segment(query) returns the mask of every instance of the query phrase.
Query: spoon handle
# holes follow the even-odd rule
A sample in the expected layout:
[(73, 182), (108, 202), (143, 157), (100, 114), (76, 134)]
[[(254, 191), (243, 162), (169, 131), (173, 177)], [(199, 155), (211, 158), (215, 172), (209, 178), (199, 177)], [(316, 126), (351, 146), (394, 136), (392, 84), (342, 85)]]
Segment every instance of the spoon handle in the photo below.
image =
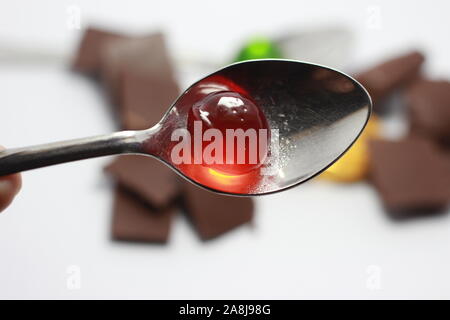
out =
[(111, 134), (52, 143), (28, 147), (13, 149), (8, 149), (0, 152), (0, 176), (11, 174), (32, 169), (73, 161), (103, 156), (126, 153), (140, 153), (141, 141), (138, 137), (137, 131), (122, 131)]

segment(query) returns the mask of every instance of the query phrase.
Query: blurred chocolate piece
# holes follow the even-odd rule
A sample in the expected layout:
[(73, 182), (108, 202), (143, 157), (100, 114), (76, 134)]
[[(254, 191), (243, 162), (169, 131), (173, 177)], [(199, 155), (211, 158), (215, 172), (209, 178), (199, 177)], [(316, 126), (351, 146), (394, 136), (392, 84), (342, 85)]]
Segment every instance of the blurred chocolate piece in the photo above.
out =
[(411, 132), (440, 142), (450, 146), (450, 82), (446, 81), (435, 81), (420, 79), (411, 84), (407, 89), (406, 94), (406, 102), (410, 116)]
[[(359, 81), (368, 91), (374, 103), (378, 102), (386, 97), (396, 89), (403, 86), (416, 77), (424, 60), (424, 57), (420, 52), (414, 51), (407, 54), (391, 59), (366, 71), (355, 76), (355, 79)], [(376, 107), (374, 111), (378, 111)]]
[[(153, 158), (133, 155), (119, 157), (104, 169), (118, 182), (115, 193), (112, 233), (114, 239), (129, 241), (158, 242), (167, 242), (171, 221), (182, 191), (183, 205), (202, 239), (211, 239), (251, 220), (253, 215), (253, 200), (246, 198), (228, 197), (209, 192), (182, 180), (169, 168)], [(114, 103), (118, 105), (118, 111), (124, 129), (146, 129), (156, 124), (162, 117), (179, 94), (179, 89), (175, 80), (173, 70), (162, 34), (156, 34), (144, 37), (129, 37), (90, 28), (85, 33), (73, 65), (74, 69), (93, 75), (99, 75), (108, 89)]]
[(369, 145), (371, 161), (371, 175), (372, 181), (380, 195), (385, 206), (394, 217), (400, 218), (415, 213), (429, 213), (441, 210), (446, 207), (450, 200), (450, 158), (439, 151), (434, 144), (427, 140), (411, 137), (400, 141), (384, 141), (378, 140), (372, 141)]
[(177, 97), (179, 93), (179, 89), (175, 81), (171, 80), (159, 80), (155, 74), (141, 74), (130, 72), (124, 72), (123, 77), (121, 99), (120, 103), (121, 107), (119, 111), (123, 129), (137, 130), (150, 128), (160, 121), (165, 113)]
[(108, 42), (116, 40), (125, 39), (126, 37), (122, 35), (93, 28), (88, 28), (84, 33), (77, 53), (73, 62), (73, 69), (77, 71), (83, 72), (95, 76), (97, 76), (99, 72), (101, 63), (101, 56), (102, 49)]
[[(156, 33), (148, 36), (124, 39), (109, 42), (102, 48), (101, 55), (101, 73), (103, 81), (110, 92), (112, 96), (113, 101), (116, 102), (120, 100), (120, 89), (122, 85), (124, 71), (125, 72), (153, 78), (153, 82), (168, 83), (174, 83), (174, 74), (169, 56), (167, 52), (163, 35), (159, 33)], [(153, 90), (149, 87), (148, 90)]]
[(141, 155), (126, 155), (118, 157), (104, 169), (111, 175), (121, 184), (140, 196), (151, 206), (155, 208), (163, 208), (168, 207), (179, 194), (179, 188), (176, 175), (172, 170), (162, 163), (153, 158)]
[[(156, 124), (162, 117), (180, 91), (173, 77), (173, 71), (165, 47), (162, 35), (156, 34), (151, 36), (109, 42), (102, 50), (101, 73), (102, 79), (110, 94), (112, 99), (119, 107), (117, 111), (120, 118), (122, 129), (146, 129)], [(125, 210), (132, 211), (128, 214), (122, 213), (122, 222), (126, 227), (116, 226), (115, 230), (122, 230), (121, 238), (127, 240), (139, 238), (143, 241), (158, 241), (158, 237), (142, 237), (145, 233), (141, 228), (137, 228), (135, 233), (129, 226), (135, 223), (137, 214), (142, 217), (146, 210), (154, 225), (150, 227), (151, 234), (155, 234), (165, 239), (170, 221), (166, 218), (167, 212), (172, 216), (173, 208), (176, 200), (179, 196), (180, 186), (177, 180), (177, 175), (169, 168), (160, 162), (150, 157), (132, 155), (119, 157), (105, 169), (129, 192), (133, 194), (133, 198), (127, 198)], [(152, 213), (156, 209), (163, 212), (161, 220), (155, 220), (158, 216)], [(116, 202), (124, 202), (120, 193)], [(159, 234), (157, 228), (161, 229)]]
[(220, 235), (238, 226), (252, 221), (254, 206), (253, 199), (245, 197), (239, 197), (225, 196), (205, 190), (189, 182), (182, 181), (183, 191), (183, 203), (184, 207), (192, 221), (198, 233), (203, 240), (211, 239)]
[(156, 211), (145, 203), (141, 198), (137, 197), (132, 193), (122, 187), (118, 186), (115, 191), (115, 196), (112, 226), (112, 237), (116, 240), (128, 241), (149, 242), (165, 243), (168, 239), (170, 229), (170, 225), (173, 217), (174, 208), (167, 208), (163, 210)]

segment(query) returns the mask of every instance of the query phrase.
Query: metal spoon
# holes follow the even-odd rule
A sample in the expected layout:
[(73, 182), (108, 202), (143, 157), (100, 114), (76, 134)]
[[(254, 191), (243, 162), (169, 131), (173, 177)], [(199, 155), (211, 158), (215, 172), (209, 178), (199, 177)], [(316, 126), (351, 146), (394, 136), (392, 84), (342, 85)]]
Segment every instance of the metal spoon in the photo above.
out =
[[(172, 105), (159, 123), (150, 129), (137, 131), (122, 131), (107, 135), (16, 149), (10, 149), (0, 152), (0, 176), (61, 163), (102, 156), (120, 154), (141, 154), (151, 156), (165, 163), (186, 179), (210, 190), (225, 194), (240, 195), (260, 195), (281, 191), (306, 181), (320, 173), (342, 156), (358, 137), (367, 123), (371, 110), (371, 100), (365, 89), (356, 81), (343, 73), (323, 66), (291, 60), (270, 59), (249, 61), (233, 64), (217, 71), (193, 84)], [(259, 170), (257, 180), (254, 176), (251, 183), (244, 179), (219, 174), (216, 180), (203, 179), (173, 164), (167, 151), (172, 146), (171, 135), (175, 129), (185, 128), (190, 105), (185, 103), (192, 100), (193, 93), (204, 87), (210, 88), (209, 82), (218, 76), (229, 79), (247, 91), (264, 113), (271, 129), (277, 129), (278, 133), (272, 135), (270, 146), (270, 155), (264, 165), (264, 170)]]

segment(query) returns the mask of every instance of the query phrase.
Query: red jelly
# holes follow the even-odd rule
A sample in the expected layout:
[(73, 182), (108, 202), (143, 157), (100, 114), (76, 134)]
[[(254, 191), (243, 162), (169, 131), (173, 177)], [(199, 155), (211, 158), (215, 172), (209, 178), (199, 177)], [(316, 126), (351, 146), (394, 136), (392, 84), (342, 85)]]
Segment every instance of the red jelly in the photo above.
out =
[(249, 96), (245, 90), (228, 79), (217, 76), (213, 76), (191, 89), (179, 104), (188, 110), (186, 127), (191, 137), (190, 163), (184, 163), (177, 165), (179, 169), (194, 180), (212, 188), (235, 193), (250, 193), (252, 188), (257, 187), (260, 177), (260, 169), (267, 156), (270, 135), (268, 123), (264, 114), (255, 101)]
[[(201, 131), (203, 139), (202, 148), (202, 161), (203, 165), (223, 173), (238, 175), (247, 173), (260, 167), (265, 159), (267, 151), (268, 123), (263, 113), (251, 99), (238, 92), (226, 91), (218, 91), (220, 92), (211, 93), (193, 105), (189, 112), (187, 124), (191, 136), (195, 136), (194, 125), (197, 120), (197, 127), (201, 127)], [(218, 138), (222, 140), (211, 153), (212, 159), (208, 161), (206, 158), (209, 154), (205, 152), (207, 147)], [(221, 135), (216, 135), (210, 138), (207, 134), (209, 129), (216, 129), (220, 131)], [(200, 150), (193, 150), (193, 155)]]

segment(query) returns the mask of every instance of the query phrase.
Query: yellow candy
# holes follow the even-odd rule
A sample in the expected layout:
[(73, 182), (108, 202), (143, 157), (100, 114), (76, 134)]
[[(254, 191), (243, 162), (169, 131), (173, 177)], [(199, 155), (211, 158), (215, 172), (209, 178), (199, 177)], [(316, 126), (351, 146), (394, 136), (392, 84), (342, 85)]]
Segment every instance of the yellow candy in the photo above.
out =
[(362, 180), (367, 177), (369, 167), (368, 146), (368, 140), (375, 138), (379, 135), (380, 127), (379, 119), (374, 115), (372, 115), (365, 129), (359, 138), (343, 157), (342, 157), (329, 168), (320, 175), (320, 177), (329, 180), (340, 182), (354, 182)]

